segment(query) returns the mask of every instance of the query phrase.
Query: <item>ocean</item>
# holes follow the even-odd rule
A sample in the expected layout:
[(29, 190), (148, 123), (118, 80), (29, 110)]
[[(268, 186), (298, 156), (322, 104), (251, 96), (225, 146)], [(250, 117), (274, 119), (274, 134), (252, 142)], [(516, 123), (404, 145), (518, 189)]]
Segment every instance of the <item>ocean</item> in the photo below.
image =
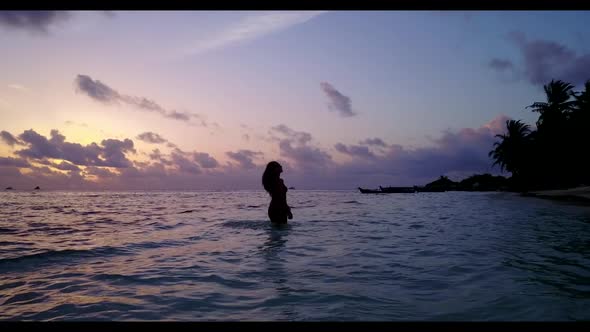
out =
[(285, 226), (272, 226), (267, 217), (269, 196), (262, 191), (211, 192), (201, 191), (90, 192), (42, 191), (0, 192), (0, 320), (89, 320), (244, 321), (402, 321), (406, 320), (501, 321), (590, 320), (590, 207), (533, 198), (502, 192), (477, 193), (461, 192), (372, 195), (351, 191), (289, 191), (288, 198), (295, 218)]

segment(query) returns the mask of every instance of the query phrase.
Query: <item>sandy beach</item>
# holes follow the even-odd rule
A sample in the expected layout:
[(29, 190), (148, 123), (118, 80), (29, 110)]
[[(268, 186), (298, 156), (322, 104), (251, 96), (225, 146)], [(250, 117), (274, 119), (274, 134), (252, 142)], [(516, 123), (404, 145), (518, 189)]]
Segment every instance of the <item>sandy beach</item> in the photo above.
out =
[(590, 203), (590, 186), (585, 186), (583, 187), (578, 187), (569, 189), (561, 190), (552, 190), (534, 191), (523, 194), (526, 196), (530, 196), (549, 199), (565, 200), (581, 202)]

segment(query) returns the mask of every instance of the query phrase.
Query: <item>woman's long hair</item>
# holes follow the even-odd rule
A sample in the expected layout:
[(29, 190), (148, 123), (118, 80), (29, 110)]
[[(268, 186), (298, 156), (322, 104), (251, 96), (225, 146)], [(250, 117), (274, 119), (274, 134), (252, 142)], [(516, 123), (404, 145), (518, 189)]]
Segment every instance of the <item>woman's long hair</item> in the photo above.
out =
[(272, 194), (271, 191), (275, 184), (278, 180), (279, 176), (279, 173), (275, 171), (276, 169), (282, 167), (279, 163), (275, 161), (270, 161), (267, 165), (262, 177), (262, 183), (265, 190), (270, 194)]

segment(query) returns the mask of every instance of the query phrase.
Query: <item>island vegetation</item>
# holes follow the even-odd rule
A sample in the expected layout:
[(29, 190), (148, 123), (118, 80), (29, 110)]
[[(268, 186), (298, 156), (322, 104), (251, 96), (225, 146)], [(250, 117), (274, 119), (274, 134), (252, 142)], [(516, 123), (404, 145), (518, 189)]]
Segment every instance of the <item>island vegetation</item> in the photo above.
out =
[[(438, 179), (423, 186), (405, 187), (380, 187), (380, 190), (370, 190), (359, 188), (363, 193), (468, 191), (512, 191), (524, 193), (539, 192), (539, 196), (553, 196), (546, 191), (576, 188), (576, 196), (584, 198), (590, 194), (580, 189), (590, 185), (590, 80), (585, 83), (582, 91), (575, 91), (572, 84), (558, 80), (553, 80), (544, 86), (546, 100), (535, 102), (525, 108), (539, 115), (534, 127), (519, 120), (507, 120), (505, 133), (496, 135), (497, 139), (488, 155), (492, 160), (492, 166), (498, 166), (502, 172), (506, 171), (510, 173), (510, 177), (488, 174), (476, 174), (457, 182), (443, 175)], [(559, 196), (570, 196), (562, 192)]]

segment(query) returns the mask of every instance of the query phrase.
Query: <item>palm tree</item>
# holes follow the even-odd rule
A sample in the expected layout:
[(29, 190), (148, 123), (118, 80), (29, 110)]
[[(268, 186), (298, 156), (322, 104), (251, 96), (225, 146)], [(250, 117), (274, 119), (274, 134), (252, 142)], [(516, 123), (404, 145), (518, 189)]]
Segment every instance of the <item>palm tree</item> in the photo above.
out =
[(573, 85), (559, 80), (555, 81), (553, 80), (548, 84), (543, 86), (546, 96), (546, 102), (536, 102), (531, 105), (527, 106), (527, 108), (532, 108), (532, 111), (540, 113), (537, 123), (537, 127), (540, 129), (550, 122), (550, 125), (561, 123), (563, 118), (569, 115), (575, 104), (575, 101), (571, 101), (570, 98), (572, 94)]
[(571, 93), (575, 100), (575, 106), (572, 111), (572, 115), (577, 115), (581, 117), (587, 117), (590, 112), (590, 80), (587, 80), (584, 86), (585, 90), (577, 93)]
[(530, 132), (529, 126), (519, 120), (508, 120), (506, 122), (507, 134), (495, 135), (502, 140), (494, 143), (494, 149), (487, 154), (495, 160), (492, 166), (499, 165), (502, 171), (506, 170), (511, 173), (516, 177), (518, 176), (524, 165), (524, 155), (526, 146)]
[(588, 151), (590, 143), (590, 80), (585, 82), (584, 91), (572, 94), (575, 100), (575, 106), (568, 121), (568, 137), (570, 141), (567, 147), (568, 153), (571, 158), (571, 163), (572, 175), (574, 178), (574, 185), (581, 184), (590, 184), (590, 162), (583, 151)]

